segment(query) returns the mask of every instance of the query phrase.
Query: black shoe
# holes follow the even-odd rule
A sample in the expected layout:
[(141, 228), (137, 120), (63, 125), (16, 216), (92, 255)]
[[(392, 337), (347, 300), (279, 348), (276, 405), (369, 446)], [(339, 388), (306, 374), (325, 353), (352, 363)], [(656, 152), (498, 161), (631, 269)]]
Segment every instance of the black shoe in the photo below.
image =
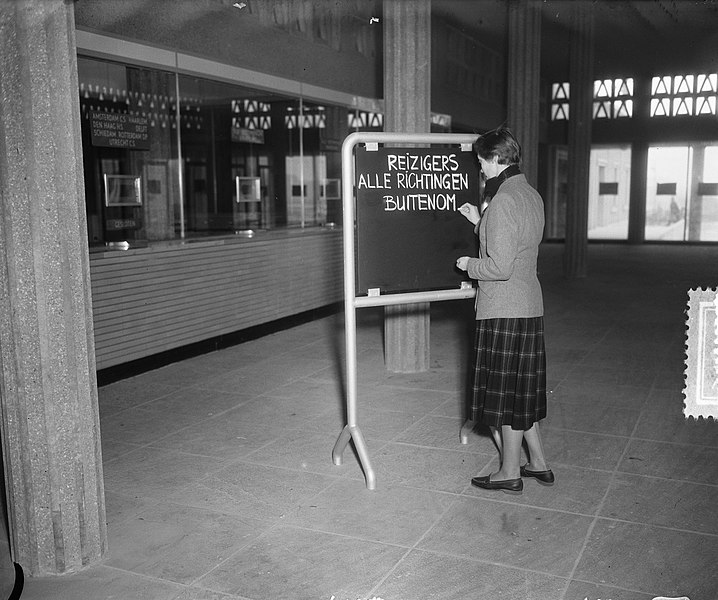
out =
[(540, 484), (549, 486), (554, 484), (555, 480), (554, 474), (551, 470), (537, 471), (532, 471), (526, 468), (526, 466), (520, 466), (520, 473), (522, 477), (532, 477), (538, 480)]
[(488, 490), (500, 490), (505, 493), (514, 494), (521, 494), (523, 489), (523, 482), (521, 478), (496, 481), (490, 481), (490, 475), (481, 477), (476, 477), (472, 478), (471, 483), (473, 486)]

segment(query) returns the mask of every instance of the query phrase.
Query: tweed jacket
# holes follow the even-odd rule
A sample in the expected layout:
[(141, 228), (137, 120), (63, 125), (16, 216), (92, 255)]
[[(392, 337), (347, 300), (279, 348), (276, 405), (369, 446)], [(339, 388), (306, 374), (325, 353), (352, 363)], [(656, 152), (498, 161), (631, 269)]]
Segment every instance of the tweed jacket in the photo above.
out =
[(476, 319), (522, 317), (526, 318), (543, 316), (544, 307), (541, 287), (537, 275), (537, 261), (539, 245), (542, 239), (544, 226), (544, 206), (540, 194), (528, 184), (525, 175), (517, 174), (504, 181), (484, 212), (475, 230), (479, 237), (479, 257), (468, 260), (467, 274), (479, 282), (476, 303)]

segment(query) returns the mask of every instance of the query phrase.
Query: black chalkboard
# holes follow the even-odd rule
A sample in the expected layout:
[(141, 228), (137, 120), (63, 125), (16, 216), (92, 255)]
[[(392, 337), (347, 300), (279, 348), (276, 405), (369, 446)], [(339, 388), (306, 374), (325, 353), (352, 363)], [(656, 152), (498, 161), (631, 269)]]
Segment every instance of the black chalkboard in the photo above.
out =
[(356, 255), (356, 295), (367, 295), (370, 289), (378, 288), (381, 294), (431, 290), (458, 289), (467, 276), (455, 267), (456, 258), (463, 255), (477, 256), (477, 240), (471, 224), (457, 210), (466, 201), (477, 205), (479, 193), (479, 165), (474, 153), (456, 148), (382, 148), (368, 150), (361, 144), (355, 148), (356, 229), (357, 233)]

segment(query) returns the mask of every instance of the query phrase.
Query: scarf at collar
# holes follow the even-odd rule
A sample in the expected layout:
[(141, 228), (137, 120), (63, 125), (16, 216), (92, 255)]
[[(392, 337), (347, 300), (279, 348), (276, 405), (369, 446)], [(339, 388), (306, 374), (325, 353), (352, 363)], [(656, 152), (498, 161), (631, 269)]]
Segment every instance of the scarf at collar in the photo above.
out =
[(483, 199), (483, 202), (489, 202), (491, 199), (497, 192), (501, 184), (509, 178), (513, 176), (521, 174), (520, 168), (516, 163), (505, 168), (500, 174), (495, 177), (488, 179), (485, 184)]

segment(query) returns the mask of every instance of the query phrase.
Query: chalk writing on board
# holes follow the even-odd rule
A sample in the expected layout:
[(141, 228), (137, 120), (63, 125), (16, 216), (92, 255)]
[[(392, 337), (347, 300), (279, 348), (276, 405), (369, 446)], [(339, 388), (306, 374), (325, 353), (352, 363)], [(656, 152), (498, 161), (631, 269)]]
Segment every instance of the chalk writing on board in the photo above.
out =
[[(469, 190), (469, 175), (465, 172), (459, 172), (461, 167), (456, 154), (436, 155), (386, 154), (386, 173), (358, 173), (357, 190), (396, 190), (396, 194), (383, 194), (384, 211), (457, 211), (456, 193), (452, 192)], [(422, 190), (417, 193), (398, 193), (404, 190)], [(443, 192), (426, 193), (426, 190), (447, 190)]]
[(380, 288), (382, 292), (424, 290), (458, 287), (463, 276), (454, 269), (456, 256), (475, 253), (475, 237), (472, 229), (458, 212), (458, 208), (466, 202), (476, 203), (479, 191), (478, 163), (473, 152), (449, 148), (423, 148), (409, 149), (383, 148), (368, 151), (358, 146), (356, 153), (355, 183), (357, 202), (357, 229), (358, 289), (360, 293), (369, 288)]

